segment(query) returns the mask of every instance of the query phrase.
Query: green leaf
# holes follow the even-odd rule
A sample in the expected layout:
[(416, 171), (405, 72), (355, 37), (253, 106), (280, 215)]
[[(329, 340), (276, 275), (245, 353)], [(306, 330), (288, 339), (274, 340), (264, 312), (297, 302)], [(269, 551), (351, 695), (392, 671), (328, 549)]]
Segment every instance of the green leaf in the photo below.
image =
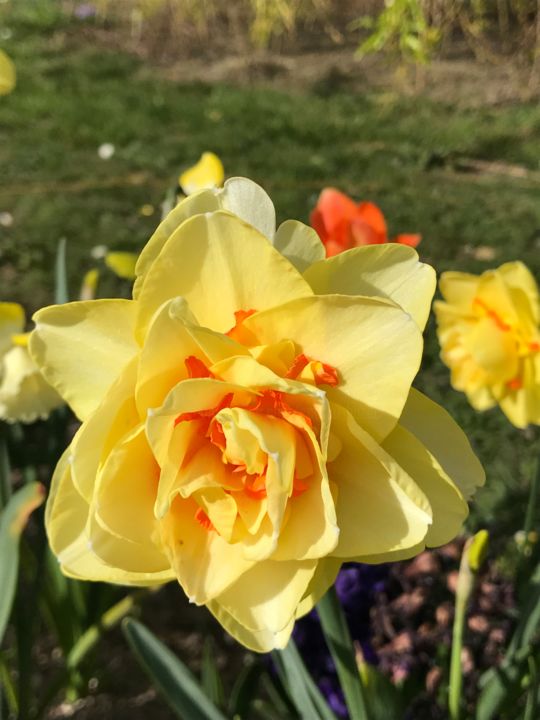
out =
[(480, 679), (482, 690), (479, 697), (477, 708), (477, 720), (491, 720), (497, 716), (500, 710), (507, 702), (515, 699), (523, 693), (521, 681), (526, 670), (527, 662), (533, 651), (533, 647), (536, 642), (540, 626), (540, 566), (538, 566), (530, 582), (526, 595), (526, 601), (520, 613), (520, 620), (507, 649), (506, 654), (499, 667), (488, 670)]
[(301, 717), (307, 720), (337, 720), (334, 714), (330, 709), (306, 668), (292, 638), (284, 650), (273, 653), (274, 657), (278, 656), (278, 668), (281, 663), (283, 680), (289, 690), (291, 697), (296, 708)]
[(132, 619), (126, 619), (123, 623), (123, 631), (134, 655), (152, 681), (154, 685), (162, 694), (173, 711), (184, 720), (227, 720), (221, 712), (205, 695), (195, 678), (185, 665), (160, 641), (142, 624)]
[(66, 238), (61, 238), (58, 243), (55, 267), (55, 303), (60, 304), (67, 303), (69, 300), (69, 294), (67, 280), (66, 257)]
[(404, 716), (406, 705), (405, 698), (397, 687), (382, 673), (373, 666), (362, 661), (360, 673), (364, 684), (364, 690), (369, 713), (371, 720), (388, 720), (388, 718), (398, 719)]
[(321, 599), (317, 605), (317, 610), (321, 623), (324, 635), (334, 661), (351, 720), (368, 720), (367, 706), (362, 682), (356, 661), (355, 652), (347, 625), (346, 620), (334, 587), (332, 587)]
[(4, 431), (5, 427), (0, 426), (0, 511), (6, 506), (11, 496), (11, 471), (8, 451), (6, 434)]
[(216, 648), (212, 637), (207, 636), (204, 643), (201, 674), (201, 683), (203, 691), (208, 698), (218, 707), (223, 707), (225, 703), (223, 686), (221, 678), (215, 658), (216, 654)]
[(228, 707), (229, 715), (234, 718), (238, 717), (243, 719), (251, 716), (250, 712), (260, 681), (263, 670), (262, 663), (255, 661), (244, 666), (233, 686), (230, 696)]
[(0, 516), (0, 642), (1, 644), (11, 611), (16, 588), (19, 562), (19, 542), (20, 536), (26, 525), (29, 514), (43, 502), (45, 495), (44, 487), (38, 483), (31, 483), (13, 494)]

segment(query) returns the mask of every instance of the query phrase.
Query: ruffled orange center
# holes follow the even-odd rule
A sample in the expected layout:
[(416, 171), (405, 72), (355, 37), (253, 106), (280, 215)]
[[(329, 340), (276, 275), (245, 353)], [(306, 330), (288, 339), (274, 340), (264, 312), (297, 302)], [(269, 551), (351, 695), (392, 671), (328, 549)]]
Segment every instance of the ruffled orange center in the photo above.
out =
[[(215, 406), (179, 414), (174, 421), (175, 427), (189, 422), (189, 440), (186, 445), (181, 464), (182, 471), (191, 477), (195, 467), (200, 467), (199, 473), (210, 475), (209, 468), (217, 468), (213, 476), (202, 483), (192, 495), (199, 506), (195, 512), (195, 519), (205, 530), (222, 533), (226, 525), (229, 542), (260, 526), (252, 520), (255, 514), (266, 515), (266, 502), (279, 503), (280, 497), (286, 501), (300, 496), (308, 490), (317, 466), (313, 441), (320, 429), (320, 419), (310, 411), (309, 404), (301, 395), (294, 395), (275, 389), (264, 389), (259, 391), (225, 392)], [(320, 382), (337, 385), (337, 370), (323, 363), (310, 360), (304, 355), (298, 355), (291, 366), (289, 376), (294, 378), (309, 365), (313, 366), (313, 374)], [(190, 378), (211, 378), (219, 381), (202, 360), (190, 356), (184, 361)], [(227, 522), (222, 518), (228, 514)], [(216, 520), (219, 515), (221, 526)]]

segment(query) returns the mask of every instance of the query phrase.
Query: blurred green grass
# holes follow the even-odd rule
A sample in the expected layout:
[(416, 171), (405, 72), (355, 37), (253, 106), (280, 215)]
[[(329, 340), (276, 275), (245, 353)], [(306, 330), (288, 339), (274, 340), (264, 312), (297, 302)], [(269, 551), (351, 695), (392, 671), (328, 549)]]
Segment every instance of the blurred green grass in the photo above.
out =
[[(159, 203), (183, 166), (193, 163), (204, 149), (220, 154), (228, 175), (248, 175), (263, 185), (273, 197), (280, 218), (294, 217), (306, 220), (322, 186), (335, 185), (357, 197), (378, 202), (390, 222), (390, 232), (421, 232), (424, 238), (419, 253), (440, 271), (450, 268), (477, 272), (511, 259), (522, 259), (540, 277), (540, 108), (537, 103), (470, 109), (382, 92), (354, 95), (338, 91), (288, 93), (262, 88), (242, 88), (214, 85), (176, 84), (162, 79), (158, 70), (133, 57), (99, 46), (76, 25), (46, 7), (22, 0), (0, 15), (0, 22), (13, 31), (2, 47), (14, 58), (18, 71), (17, 91), (0, 101), (0, 211), (13, 214), (12, 227), (0, 227), (0, 298), (22, 302), (31, 311), (52, 301), (54, 256), (59, 238), (67, 237), (70, 288), (75, 297), (84, 272), (91, 267), (90, 248), (101, 243), (115, 249), (139, 251), (159, 220)], [(488, 481), (472, 509), (471, 528), (486, 523), (502, 538), (521, 528), (534, 455), (540, 451), (540, 438), (513, 429), (498, 410), (478, 416), (448, 384), (448, 373), (439, 361), (433, 321), (426, 333), (426, 354), (417, 385), (448, 409), (466, 430), (488, 471)], [(454, 171), (459, 157), (521, 165), (531, 174), (518, 178), (503, 170), (477, 175)], [(493, 248), (497, 256), (488, 262), (475, 259), (473, 251), (481, 245)], [(112, 143), (117, 151), (109, 161), (101, 160), (96, 152), (102, 143)], [(144, 217), (138, 210), (148, 202), (157, 209), (151, 217)]]

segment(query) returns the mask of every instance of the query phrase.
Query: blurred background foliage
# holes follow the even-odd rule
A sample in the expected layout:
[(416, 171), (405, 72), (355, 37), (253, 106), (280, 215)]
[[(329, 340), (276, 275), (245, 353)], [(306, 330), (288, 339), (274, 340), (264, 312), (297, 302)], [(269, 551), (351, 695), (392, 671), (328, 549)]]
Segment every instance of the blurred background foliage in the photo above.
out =
[[(163, 197), (177, 182), (178, 173), (209, 149), (221, 156), (227, 175), (248, 175), (264, 186), (274, 200), (280, 219), (295, 217), (306, 221), (322, 187), (335, 185), (356, 198), (376, 201), (390, 222), (390, 232), (420, 232), (423, 238), (419, 254), (440, 272), (449, 268), (479, 272), (508, 260), (522, 259), (540, 279), (540, 4), (534, 0), (366, 0), (342, 3), (332, 0), (143, 0), (0, 0), (0, 45), (16, 61), (18, 89), (0, 104), (0, 299), (21, 302), (29, 313), (53, 301), (55, 257), (59, 239), (66, 238), (69, 296), (76, 298), (85, 272), (99, 264), (95, 246), (138, 252), (159, 222)], [(122, 590), (71, 583), (60, 576), (46, 550), (41, 525), (35, 521), (21, 547), (20, 602), (12, 622), (19, 628), (17, 648), (10, 634), (0, 664), (18, 656), (17, 680), (23, 691), (21, 718), (44, 711), (31, 702), (49, 675), (74, 699), (87, 690), (95, 669), (81, 674), (80, 664), (95, 642), (105, 610), (125, 598)], [(486, 468), (489, 479), (473, 505), (468, 530), (487, 527), (491, 535), (490, 562), (504, 578), (514, 577), (520, 552), (514, 536), (523, 529), (534, 459), (540, 451), (538, 431), (517, 432), (497, 410), (475, 415), (462, 395), (450, 389), (448, 371), (440, 363), (433, 323), (426, 330), (426, 352), (417, 385), (451, 412), (467, 433)], [(34, 478), (48, 483), (51, 465), (74, 431), (74, 423), (61, 414), (25, 430), (6, 430), (15, 485)], [(167, 613), (153, 596), (145, 600), (147, 618), (159, 608), (161, 632), (202, 667), (200, 643), (190, 638), (189, 628), (210, 623), (203, 611), (187, 607), (174, 587), (165, 589)], [(124, 655), (98, 681), (121, 694)], [(110, 274), (101, 280), (100, 296), (128, 295), (130, 287)], [(32, 630), (44, 623), (50, 630), (32, 650)], [(233, 660), (231, 674), (241, 666)]]

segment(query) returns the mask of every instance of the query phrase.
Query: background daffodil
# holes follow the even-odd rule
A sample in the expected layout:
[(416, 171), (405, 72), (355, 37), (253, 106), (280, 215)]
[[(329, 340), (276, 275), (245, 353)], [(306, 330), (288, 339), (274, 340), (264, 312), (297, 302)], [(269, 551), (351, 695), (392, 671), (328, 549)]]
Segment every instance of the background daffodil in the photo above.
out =
[(25, 318), (23, 307), (15, 303), (0, 303), (0, 419), (9, 422), (19, 421), (27, 423), (46, 418), (53, 409), (62, 403), (62, 399), (54, 389), (47, 383), (28, 353), (28, 334), (23, 333)]
[(16, 73), (15, 66), (10, 58), (4, 51), (0, 49), (0, 95), (6, 95), (12, 92), (16, 83)]
[(438, 335), (441, 346), (441, 357), (451, 371), (451, 381), (454, 388), (465, 392), (470, 403), (476, 409), (482, 411), (498, 405), (515, 426), (522, 428), (530, 424), (540, 424), (540, 304), (537, 284), (527, 267), (522, 262), (510, 262), (479, 276), (457, 272), (444, 272), (440, 280), (440, 288), (444, 301), (435, 301), (434, 308), (438, 325)]
[(413, 556), (427, 545), (444, 544), (456, 535), (467, 513), (467, 500), (485, 476), (465, 437), (445, 411), (411, 387), (422, 353), (422, 335), (435, 285), (433, 269), (419, 262), (414, 249), (394, 244), (357, 248), (329, 260), (316, 233), (300, 222), (286, 221), (276, 231), (274, 207), (264, 191), (249, 180), (233, 178), (221, 189), (202, 190), (181, 202), (157, 229), (138, 259), (132, 300), (98, 300), (50, 307), (38, 312), (30, 346), (33, 358), (83, 422), (56, 470), (47, 508), (47, 533), (65, 573), (74, 577), (144, 586), (177, 578), (192, 602), (206, 605), (232, 635), (258, 652), (286, 645), (296, 617), (306, 613), (328, 589), (345, 559), (379, 562)]
[(224, 180), (224, 167), (219, 157), (215, 154), (211, 152), (204, 152), (196, 164), (183, 172), (179, 178), (179, 184), (183, 192), (187, 195), (189, 195), (200, 190), (222, 187)]

